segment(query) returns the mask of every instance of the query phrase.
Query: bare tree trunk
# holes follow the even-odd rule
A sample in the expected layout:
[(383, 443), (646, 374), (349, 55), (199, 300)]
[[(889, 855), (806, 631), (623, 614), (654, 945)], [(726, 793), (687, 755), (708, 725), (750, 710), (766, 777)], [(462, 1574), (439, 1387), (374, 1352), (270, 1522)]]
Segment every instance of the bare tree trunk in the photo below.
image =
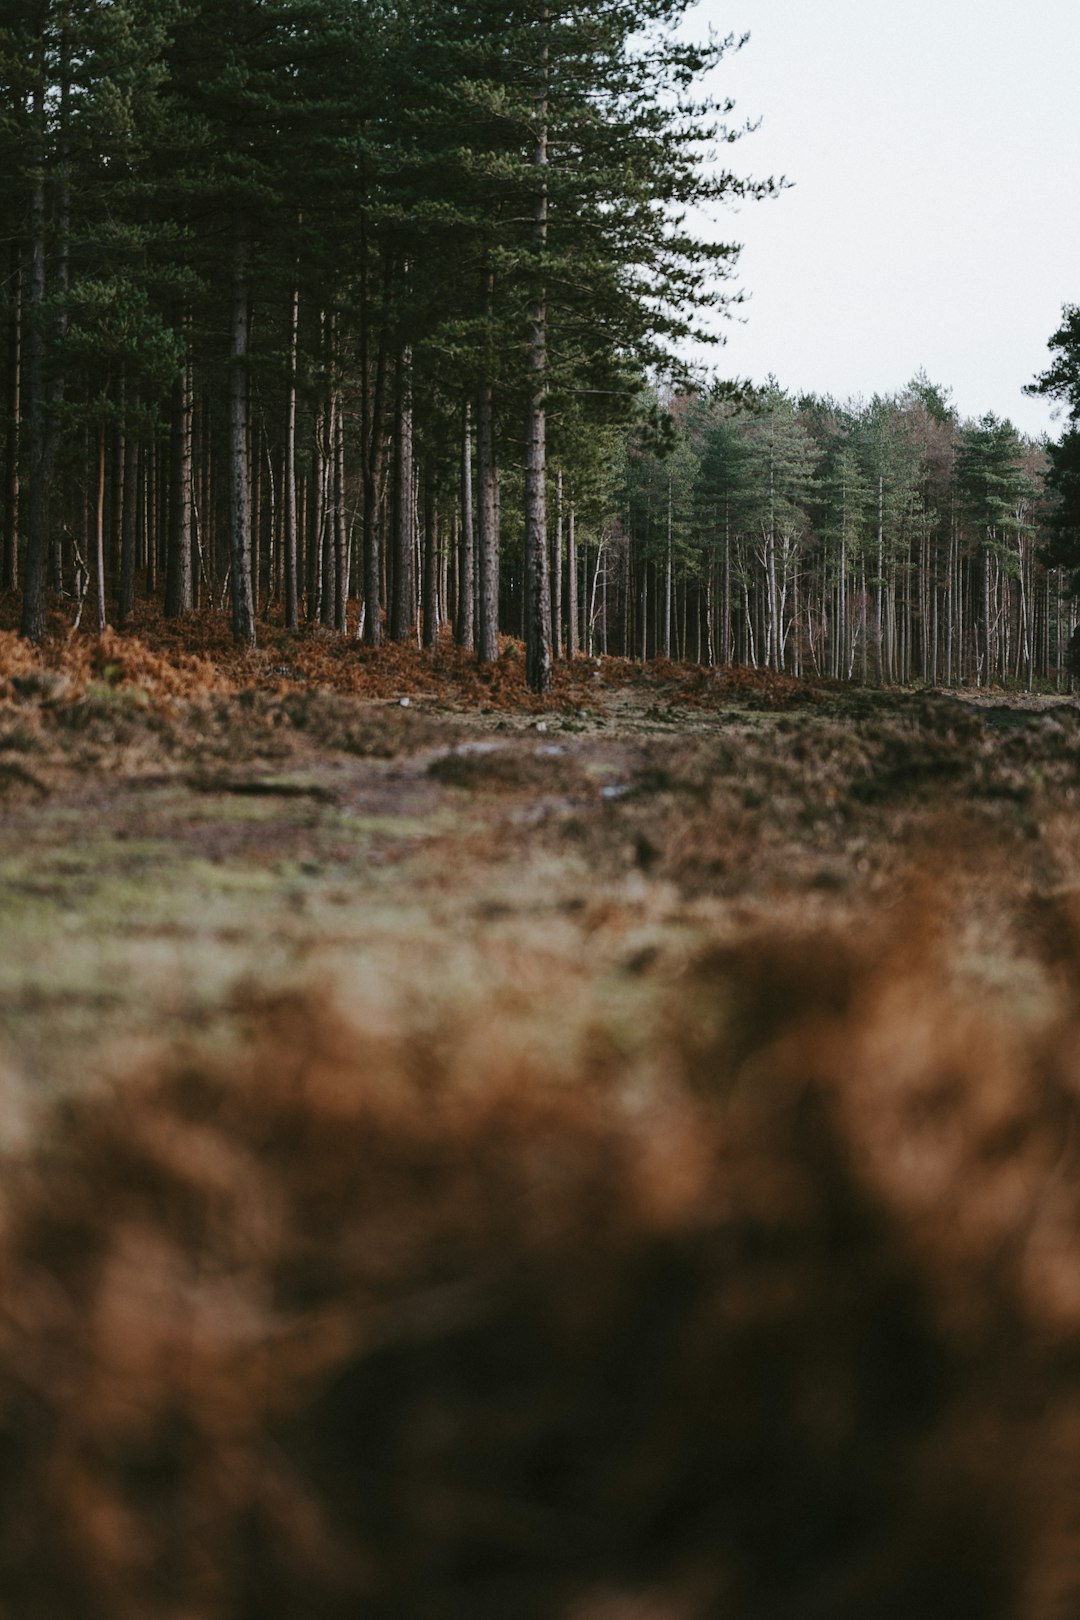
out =
[(767, 595), (766, 664), (775, 671), (781, 670), (782, 659), (779, 591), (776, 564), (776, 553), (775, 534), (770, 523), (770, 529), (766, 543), (767, 577)]
[(533, 375), (533, 393), (528, 414), (528, 435), (526, 447), (526, 566), (525, 601), (526, 679), (532, 691), (543, 692), (550, 686), (552, 677), (550, 638), (550, 600), (547, 562), (545, 444), (544, 369), (543, 351), (544, 347), (542, 306), (534, 304), (530, 364)]
[[(720, 664), (726, 666), (732, 662), (731, 630), (732, 608), (732, 578), (731, 555), (730, 513), (726, 507), (725, 512), (725, 527), (721, 592), (721, 617), (719, 658)], [(710, 662), (712, 657), (710, 642)]]
[(478, 494), (479, 589), (478, 596), (479, 615), (477, 652), (479, 663), (496, 662), (499, 656), (498, 626), (499, 582), (499, 531), (498, 468), (496, 454), (493, 388), (486, 382), (480, 390), (477, 430)]
[(112, 479), (111, 503), (107, 487), (106, 502), (106, 561), (107, 575), (115, 581), (118, 577), (120, 558), (123, 545), (123, 519), (128, 440), (126, 423), (127, 411), (127, 387), (126, 368), (122, 368), (121, 373), (119, 420), (116, 425), (115, 444), (111, 467)]
[(96, 593), (96, 627), (99, 636), (103, 634), (107, 626), (106, 605), (105, 555), (104, 531), (106, 474), (106, 425), (104, 411), (99, 421), (98, 433), (96, 510), (95, 515), (95, 559), (94, 566)]
[(44, 62), (33, 95), (34, 151), (34, 176), (31, 195), (29, 330), (29, 491), (27, 547), (25, 565), (21, 624), (22, 637), (36, 642), (44, 638), (46, 619), (46, 584), (50, 531), (50, 503), (54, 442), (47, 398), (44, 308), (46, 297), (45, 103)]
[(251, 504), (249, 426), (249, 383), (247, 365), (249, 326), (248, 244), (244, 224), (236, 221), (233, 249), (232, 360), (230, 379), (230, 576), (233, 636), (238, 645), (254, 647), (256, 642), (255, 616), (251, 569)]
[(143, 485), (142, 520), (142, 531), (143, 542), (140, 553), (145, 556), (145, 591), (148, 597), (152, 597), (156, 591), (157, 571), (157, 562), (155, 536), (155, 523), (157, 507), (157, 495), (158, 457), (156, 445), (148, 445), (146, 460), (146, 474)]
[[(608, 651), (608, 614), (607, 610), (608, 588), (608, 570), (605, 564), (600, 575), (600, 645), (602, 655), (606, 656)], [(598, 553), (598, 566), (604, 549), (604, 543), (602, 540)]]
[(648, 612), (650, 604), (649, 581), (649, 565), (647, 559), (642, 564), (641, 587), (641, 661), (645, 663), (648, 659), (648, 629), (649, 625)]
[(286, 629), (297, 629), (299, 621), (298, 584), (298, 543), (296, 445), (297, 413), (297, 365), (300, 297), (299, 285), (293, 284), (290, 306), (287, 391), (283, 475), (283, 561)]
[(455, 639), (458, 645), (469, 651), (473, 649), (475, 633), (475, 548), (472, 479), (472, 455), (470, 406), (466, 400), (463, 412), (461, 479), (461, 524), (457, 557), (458, 565), (458, 585)]
[(563, 531), (564, 527), (563, 512), (563, 472), (559, 469), (556, 482), (556, 519), (551, 562), (551, 609), (553, 654), (557, 660), (561, 656), (563, 635), (562, 612), (563, 579), (562, 573)]
[(950, 514), (949, 547), (948, 554), (945, 610), (946, 614), (944, 655), (945, 659), (945, 684), (951, 686), (954, 680), (955, 583), (955, 554), (956, 540), (955, 523)]
[(526, 430), (525, 495), (525, 605), (526, 679), (531, 690), (542, 693), (550, 687), (552, 679), (551, 640), (551, 615), (546, 514), (546, 399), (547, 395), (546, 292), (543, 281), (548, 219), (547, 43), (548, 7), (544, 4), (539, 11), (544, 40), (541, 48), (542, 86), (536, 102), (537, 130), (533, 158), (538, 180), (534, 212), (534, 245), (538, 283), (530, 305), (528, 353), (529, 397)]
[(438, 523), (434, 467), (430, 455), (425, 459), (424, 480), (422, 613), (423, 643), (425, 647), (434, 647), (438, 641), (439, 618), (437, 561), (438, 541)]
[(836, 641), (838, 655), (835, 674), (839, 678), (848, 667), (847, 645), (848, 641), (846, 580), (847, 559), (846, 554), (846, 505), (844, 523), (841, 530), (838, 583)]
[(408, 641), (412, 632), (415, 614), (414, 551), (415, 543), (411, 350), (406, 346), (399, 357), (395, 457), (395, 504), (394, 563), (391, 602), (390, 638), (395, 641)]
[(885, 678), (884, 638), (885, 625), (884, 620), (884, 482), (883, 476), (879, 474), (878, 485), (877, 553), (877, 573), (875, 607), (875, 630), (878, 652), (878, 683), (883, 685)]
[(336, 619), (336, 568), (335, 561), (337, 520), (336, 475), (337, 394), (331, 382), (326, 408), (326, 431), (324, 453), (324, 520), (320, 558), (320, 622), (328, 628), (334, 626)]
[(991, 663), (992, 653), (991, 581), (991, 557), (988, 545), (984, 545), (982, 557), (982, 604), (983, 646), (985, 662), (985, 686), (990, 687), (993, 673)]
[[(67, 304), (70, 286), (71, 224), (70, 141), (69, 135), (71, 86), (70, 79), (71, 50), (69, 14), (65, 11), (61, 13), (59, 77), (60, 93), (59, 127), (57, 144), (58, 174), (56, 213), (56, 292), (57, 302), (56, 332), (58, 352), (62, 354), (69, 323)], [(63, 552), (61, 528), (55, 524), (50, 532), (49, 569), (54, 589), (63, 592)], [(66, 388), (63, 366), (57, 364), (53, 375), (51, 392), (54, 409), (58, 412), (63, 404)]]
[(341, 634), (347, 632), (347, 612), (350, 580), (349, 559), (349, 538), (346, 505), (344, 412), (342, 394), (338, 391), (333, 446), (334, 512), (334, 567), (335, 627)]
[(363, 641), (368, 646), (380, 646), (382, 638), (383, 575), (385, 560), (379, 523), (380, 489), (384, 442), (383, 421), (389, 354), (385, 323), (381, 332), (373, 382), (369, 385), (369, 346), (370, 328), (367, 293), (368, 283), (366, 226), (361, 224), (361, 301), (360, 324), (361, 427), (363, 470), (363, 504), (362, 533), (364, 612)]
[[(191, 362), (186, 354), (183, 368), (174, 388), (171, 433), (171, 488), (164, 613), (167, 618), (173, 618), (192, 610), (194, 603), (192, 543), (192, 480), (193, 398)], [(185, 317), (185, 331), (190, 325), (190, 317)], [(134, 545), (132, 545), (132, 569), (134, 573)], [(121, 593), (123, 596), (123, 567)]]
[(594, 629), (597, 617), (597, 595), (600, 584), (605, 546), (605, 540), (602, 535), (598, 544), (595, 566), (589, 598), (588, 619), (588, 651), (591, 656), (595, 651)]
[(442, 524), (436, 511), (437, 545), (438, 597), (439, 628), (452, 627), (453, 619), (451, 597), (451, 556), (456, 556), (459, 518), (457, 513), (453, 514), (448, 525)]
[[(120, 544), (120, 572), (118, 598), (118, 621), (121, 628), (126, 627), (134, 613), (135, 597), (136, 551), (140, 488), (140, 445), (137, 437), (129, 435), (126, 442), (123, 470), (123, 484)], [(137, 414), (140, 395), (135, 391), (131, 394), (130, 403)], [(174, 440), (173, 451), (176, 456), (175, 437), (178, 423), (174, 417), (173, 428)], [(166, 615), (169, 617), (168, 580), (167, 576)], [(171, 521), (175, 524), (175, 502), (178, 494), (174, 490), (174, 508)], [(170, 543), (169, 565), (172, 565), (172, 547)], [(189, 551), (189, 591), (190, 595), (190, 555)]]
[(324, 407), (320, 404), (315, 412), (311, 464), (311, 482), (310, 521), (308, 537), (306, 605), (306, 617), (309, 623), (318, 622), (320, 610), (323, 533), (326, 519), (325, 502)]
[(575, 507), (571, 501), (567, 515), (567, 555), (566, 559), (567, 589), (566, 650), (567, 660), (572, 662), (578, 651), (578, 629), (579, 615)]
[(672, 601), (673, 579), (673, 477), (670, 466), (668, 472), (666, 553), (665, 558), (665, 582), (662, 650), (664, 659), (670, 660), (672, 649)]
[(11, 265), (13, 295), (8, 337), (8, 431), (5, 488), (6, 493), (2, 561), (0, 567), (0, 589), (13, 592), (17, 588), (20, 478), (21, 398), (22, 302), (22, 271), (18, 248), (15, 244), (12, 248)]

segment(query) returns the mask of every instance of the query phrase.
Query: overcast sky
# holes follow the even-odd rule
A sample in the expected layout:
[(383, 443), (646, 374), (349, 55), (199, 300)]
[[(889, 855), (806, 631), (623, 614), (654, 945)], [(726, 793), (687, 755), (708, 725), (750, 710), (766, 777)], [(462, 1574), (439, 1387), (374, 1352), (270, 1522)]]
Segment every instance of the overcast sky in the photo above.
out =
[(745, 244), (735, 279), (751, 296), (710, 369), (760, 381), (771, 371), (787, 389), (847, 396), (896, 391), (922, 366), (968, 417), (992, 410), (1031, 434), (1060, 432), (1045, 401), (1025, 399), (1021, 387), (1049, 362), (1046, 345), (1065, 301), (1080, 301), (1080, 0), (845, 0), (701, 0), (693, 15), (697, 25), (752, 35), (743, 50), (720, 65), (713, 87), (737, 99), (736, 119), (761, 118), (761, 129), (726, 151), (736, 173), (787, 175), (795, 187), (777, 200), (745, 205), (725, 217), (725, 229)]

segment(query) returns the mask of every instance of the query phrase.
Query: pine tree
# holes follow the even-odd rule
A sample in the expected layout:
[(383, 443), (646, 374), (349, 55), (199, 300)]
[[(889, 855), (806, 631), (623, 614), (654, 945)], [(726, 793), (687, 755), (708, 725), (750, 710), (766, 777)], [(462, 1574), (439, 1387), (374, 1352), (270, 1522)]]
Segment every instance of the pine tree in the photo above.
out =
[(1026, 527), (1024, 507), (1035, 491), (1024, 468), (1022, 447), (1014, 426), (989, 413), (962, 433), (957, 454), (956, 475), (960, 497), (977, 539), (981, 566), (981, 644), (979, 652), (984, 682), (989, 683), (996, 674), (1006, 674), (1002, 654), (1001, 611), (996, 611), (999, 578), (1019, 575), (1020, 538)]

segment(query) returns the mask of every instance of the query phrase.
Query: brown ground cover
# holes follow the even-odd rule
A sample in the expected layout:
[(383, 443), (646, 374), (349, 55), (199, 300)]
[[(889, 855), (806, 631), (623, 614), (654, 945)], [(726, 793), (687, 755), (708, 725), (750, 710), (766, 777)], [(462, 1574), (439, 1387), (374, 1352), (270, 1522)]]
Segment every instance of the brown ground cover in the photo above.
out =
[(757, 675), (581, 661), (543, 702), (527, 696), (514, 645), (490, 680), (450, 646), (368, 653), (315, 631), (238, 656), (218, 621), (172, 630), (146, 617), (132, 638), (55, 635), (38, 654), (0, 630), (0, 1135), (8, 1156), (0, 1255), (0, 1616), (432, 1616), (703, 1617), (1072, 1616), (1080, 1601), (1080, 1248), (1075, 1119), (1080, 1070), (1080, 711), (1068, 700), (866, 692)]
[(669, 702), (707, 708), (740, 700), (775, 708), (812, 702), (823, 688), (769, 672), (731, 668), (718, 672), (659, 660), (646, 666), (621, 658), (583, 658), (557, 666), (552, 694), (539, 699), (526, 688), (522, 644), (503, 637), (501, 662), (484, 668), (445, 637), (427, 654), (411, 646), (389, 643), (375, 651), (317, 626), (290, 633), (274, 623), (262, 625), (258, 651), (238, 650), (232, 642), (227, 614), (204, 611), (165, 621), (154, 604), (141, 603), (127, 633), (72, 631), (66, 614), (53, 612), (47, 637), (39, 652), (18, 640), (15, 599), (0, 597), (0, 678), (24, 677), (44, 668), (65, 679), (78, 692), (94, 681), (139, 687), (157, 697), (194, 697), (209, 691), (280, 691), (317, 686), (369, 700), (418, 696), (463, 708), (530, 712), (585, 706), (601, 691), (628, 688), (639, 694), (654, 693)]

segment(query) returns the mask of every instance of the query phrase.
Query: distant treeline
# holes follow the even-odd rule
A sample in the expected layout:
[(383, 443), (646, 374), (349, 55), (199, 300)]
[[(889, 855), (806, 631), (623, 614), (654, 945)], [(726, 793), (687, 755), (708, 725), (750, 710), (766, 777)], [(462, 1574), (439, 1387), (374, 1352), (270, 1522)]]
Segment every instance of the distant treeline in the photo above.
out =
[(606, 536), (612, 555), (600, 595), (606, 626), (593, 627), (593, 640), (619, 652), (741, 663), (837, 678), (894, 682), (1032, 684), (1060, 678), (1075, 620), (1070, 578), (1046, 559), (1047, 451), (992, 415), (961, 423), (943, 391), (919, 375), (899, 394), (843, 405), (815, 397), (792, 398), (771, 384), (733, 405), (723, 389), (670, 400), (671, 442), (661, 447), (649, 431), (632, 432), (621, 451), (617, 503)]

